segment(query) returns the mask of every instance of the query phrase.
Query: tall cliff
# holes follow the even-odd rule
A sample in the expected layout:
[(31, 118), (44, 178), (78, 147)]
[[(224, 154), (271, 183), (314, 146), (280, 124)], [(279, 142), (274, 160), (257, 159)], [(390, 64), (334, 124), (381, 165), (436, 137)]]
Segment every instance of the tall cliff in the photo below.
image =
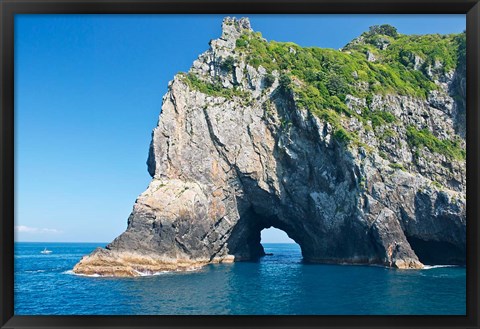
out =
[(251, 29), (248, 19), (224, 18), (221, 38), (210, 41), (210, 48), (195, 61), (188, 73), (178, 73), (169, 84), (163, 103), (158, 125), (153, 132), (147, 164), (153, 180), (136, 201), (128, 221), (128, 229), (105, 248), (99, 248), (81, 260), (74, 268), (75, 273), (123, 276), (132, 276), (166, 270), (187, 270), (210, 263), (252, 260), (265, 254), (259, 240), (261, 230), (272, 226), (283, 230), (300, 245), (303, 257), (306, 262), (376, 264), (399, 268), (422, 268), (424, 264), (463, 264), (465, 260), (466, 219), (465, 188), (465, 35), (402, 35), (389, 25), (374, 26), (340, 50), (301, 47), (293, 43), (268, 42)]

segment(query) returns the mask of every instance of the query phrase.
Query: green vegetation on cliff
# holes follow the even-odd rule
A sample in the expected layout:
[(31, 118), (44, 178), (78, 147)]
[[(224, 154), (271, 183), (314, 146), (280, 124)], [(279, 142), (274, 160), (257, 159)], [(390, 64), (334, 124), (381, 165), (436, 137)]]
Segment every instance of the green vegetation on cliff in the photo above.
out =
[(407, 129), (407, 141), (411, 147), (416, 147), (418, 153), (418, 148), (426, 147), (433, 152), (442, 154), (450, 158), (461, 160), (465, 160), (466, 156), (465, 150), (461, 148), (459, 140), (449, 141), (451, 140), (441, 140), (434, 136), (433, 133), (426, 129), (419, 130), (412, 126), (408, 126)]
[[(465, 33), (445, 35), (434, 34), (428, 35), (403, 35), (390, 25), (374, 26), (340, 50), (314, 47), (301, 47), (291, 42), (266, 41), (259, 32), (245, 31), (236, 41), (235, 54), (255, 68), (263, 67), (267, 72), (263, 78), (264, 88), (270, 88), (278, 78), (278, 90), (283, 93), (292, 95), (299, 107), (307, 109), (313, 114), (332, 125), (336, 139), (345, 143), (353, 142), (361, 146), (357, 134), (346, 129), (341, 120), (354, 117), (360, 121), (366, 130), (373, 130), (378, 140), (385, 140), (396, 137), (396, 133), (392, 128), (399, 120), (390, 112), (372, 107), (373, 95), (401, 95), (422, 99), (426, 99), (430, 92), (439, 88), (435, 81), (441, 75), (451, 71), (465, 62)], [(437, 138), (430, 132), (409, 127), (408, 131), (409, 145), (413, 147), (426, 146), (430, 151), (444, 154), (455, 159), (465, 159), (465, 153), (459, 145), (458, 141), (444, 141)], [(208, 83), (193, 74), (186, 74), (189, 86), (209, 95), (231, 98), (235, 96), (248, 98), (247, 94), (238, 86), (226, 88), (218, 81), (214, 83)], [(235, 58), (229, 55), (219, 63), (219, 68), (226, 73), (234, 73)], [(347, 105), (347, 98), (352, 96), (366, 103), (353, 109)]]
[[(343, 51), (314, 47), (302, 47), (290, 42), (265, 41), (259, 32), (246, 32), (236, 41), (237, 48), (247, 55), (247, 62), (254, 67), (262, 66), (270, 72), (277, 70), (296, 77), (305, 84), (298, 89), (310, 87), (316, 89), (319, 93), (303, 92), (307, 98), (314, 97), (317, 105), (330, 106), (330, 97), (335, 96), (343, 100), (346, 94), (362, 97), (372, 94), (386, 94), (391, 93), (421, 97), (426, 97), (428, 92), (437, 88), (427, 71), (436, 67), (444, 72), (451, 70), (457, 66), (459, 49), (464, 48), (466, 34), (436, 35), (403, 35), (396, 33), (395, 28), (387, 25), (379, 27), (373, 27), (367, 32), (344, 47)], [(376, 59), (372, 61), (367, 61), (367, 53), (371, 53)], [(416, 57), (418, 68), (414, 69)], [(389, 34), (378, 34), (384, 31)]]
[[(393, 27), (388, 25), (374, 26), (340, 50), (326, 49), (315, 47), (302, 47), (290, 42), (265, 41), (259, 32), (246, 32), (236, 42), (237, 49), (245, 55), (248, 63), (257, 68), (261, 65), (270, 73), (276, 70), (280, 73), (280, 86), (283, 90), (290, 89), (294, 92), (299, 106), (306, 108), (316, 115), (332, 124), (335, 130), (335, 135), (339, 140), (348, 142), (356, 140), (355, 135), (346, 131), (342, 126), (340, 116), (356, 117), (368, 127), (374, 128), (393, 123), (397, 120), (391, 113), (383, 111), (370, 111), (370, 104), (374, 94), (393, 94), (426, 98), (429, 92), (438, 88), (434, 81), (436, 74), (443, 74), (452, 70), (464, 59), (465, 33), (446, 35), (402, 35)], [(422, 141), (431, 151), (448, 155), (458, 159), (463, 157), (457, 144), (430, 139)], [(359, 113), (350, 110), (345, 103), (346, 95), (367, 99), (367, 107)], [(382, 137), (391, 137), (391, 130), (386, 129)]]
[(233, 96), (244, 97), (249, 97), (248, 93), (239, 89), (238, 87), (228, 88), (223, 87), (221, 83), (218, 81), (215, 83), (210, 83), (198, 78), (196, 75), (188, 73), (183, 75), (189, 87), (197, 90), (205, 94), (212, 96), (219, 97), (232, 98)]
[[(237, 49), (246, 56), (247, 62), (254, 67), (263, 66), (269, 73), (275, 70), (281, 73), (280, 85), (283, 89), (290, 88), (298, 98), (297, 103), (339, 128), (338, 120), (332, 115), (331, 110), (349, 117), (355, 116), (364, 122), (370, 121), (372, 127), (394, 122), (395, 118), (389, 113), (372, 113), (368, 108), (360, 115), (349, 110), (345, 103), (346, 95), (351, 95), (369, 100), (373, 94), (397, 94), (425, 98), (430, 91), (437, 89), (437, 85), (432, 81), (431, 70), (436, 69), (445, 72), (456, 67), (459, 57), (458, 53), (465, 42), (465, 35), (400, 35), (395, 28), (388, 25), (375, 26), (350, 43), (342, 50), (325, 49), (316, 47), (302, 47), (290, 42), (265, 41), (259, 32), (245, 32), (236, 42)], [(372, 55), (376, 60), (368, 61), (368, 54)], [(289, 84), (282, 83), (288, 77)], [(349, 135), (339, 132), (341, 136)]]

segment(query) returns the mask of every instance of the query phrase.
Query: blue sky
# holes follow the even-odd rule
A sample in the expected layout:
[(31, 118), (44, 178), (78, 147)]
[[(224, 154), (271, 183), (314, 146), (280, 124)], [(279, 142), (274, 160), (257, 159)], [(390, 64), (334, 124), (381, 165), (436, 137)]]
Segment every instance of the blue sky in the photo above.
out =
[[(208, 40), (220, 37), (222, 15), (17, 15), (15, 19), (15, 212), (16, 240), (21, 241), (34, 241), (109, 242), (126, 228), (127, 218), (138, 195), (145, 190), (150, 180), (145, 164), (152, 131), (157, 122), (163, 95), (166, 91), (168, 82), (177, 72), (187, 71), (198, 55), (208, 49)], [(410, 34), (441, 33), (459, 33), (465, 29), (465, 15), (248, 15), (254, 30), (260, 31), (267, 40), (291, 41), (303, 46), (340, 48), (374, 24), (390, 24), (396, 26), (400, 33)], [(289, 240), (285, 233), (277, 230), (264, 230), (262, 234), (262, 242), (285, 242)]]

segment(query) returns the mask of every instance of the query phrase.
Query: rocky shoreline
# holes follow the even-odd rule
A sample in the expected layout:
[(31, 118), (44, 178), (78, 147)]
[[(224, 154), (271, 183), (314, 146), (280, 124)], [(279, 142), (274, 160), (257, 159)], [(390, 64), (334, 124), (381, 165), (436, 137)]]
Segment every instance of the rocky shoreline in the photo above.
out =
[(99, 248), (92, 255), (84, 257), (73, 269), (74, 273), (88, 276), (123, 277), (131, 277), (151, 275), (163, 272), (186, 271), (195, 271), (208, 264), (223, 263), (229, 263), (233, 262), (233, 257), (226, 257), (222, 259), (206, 259), (193, 261), (189, 259), (172, 259), (162, 258), (157, 255), (141, 255), (129, 252), (123, 252), (119, 253)]

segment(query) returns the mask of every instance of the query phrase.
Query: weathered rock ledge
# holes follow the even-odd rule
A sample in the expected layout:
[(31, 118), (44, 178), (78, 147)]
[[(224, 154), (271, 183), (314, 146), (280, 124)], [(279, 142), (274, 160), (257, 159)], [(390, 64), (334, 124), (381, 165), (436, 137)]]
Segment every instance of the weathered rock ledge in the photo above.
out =
[(190, 259), (184, 259), (162, 258), (157, 255), (151, 255), (147, 256), (129, 252), (113, 252), (100, 248), (98, 248), (93, 255), (85, 257), (74, 267), (73, 272), (79, 274), (90, 276), (106, 276), (127, 277), (151, 275), (162, 272), (181, 271), (193, 271), (198, 269), (207, 264), (220, 263), (228, 263), (234, 261), (233, 257), (227, 257), (220, 259), (216, 258), (212, 259), (197, 259), (195, 262)]

